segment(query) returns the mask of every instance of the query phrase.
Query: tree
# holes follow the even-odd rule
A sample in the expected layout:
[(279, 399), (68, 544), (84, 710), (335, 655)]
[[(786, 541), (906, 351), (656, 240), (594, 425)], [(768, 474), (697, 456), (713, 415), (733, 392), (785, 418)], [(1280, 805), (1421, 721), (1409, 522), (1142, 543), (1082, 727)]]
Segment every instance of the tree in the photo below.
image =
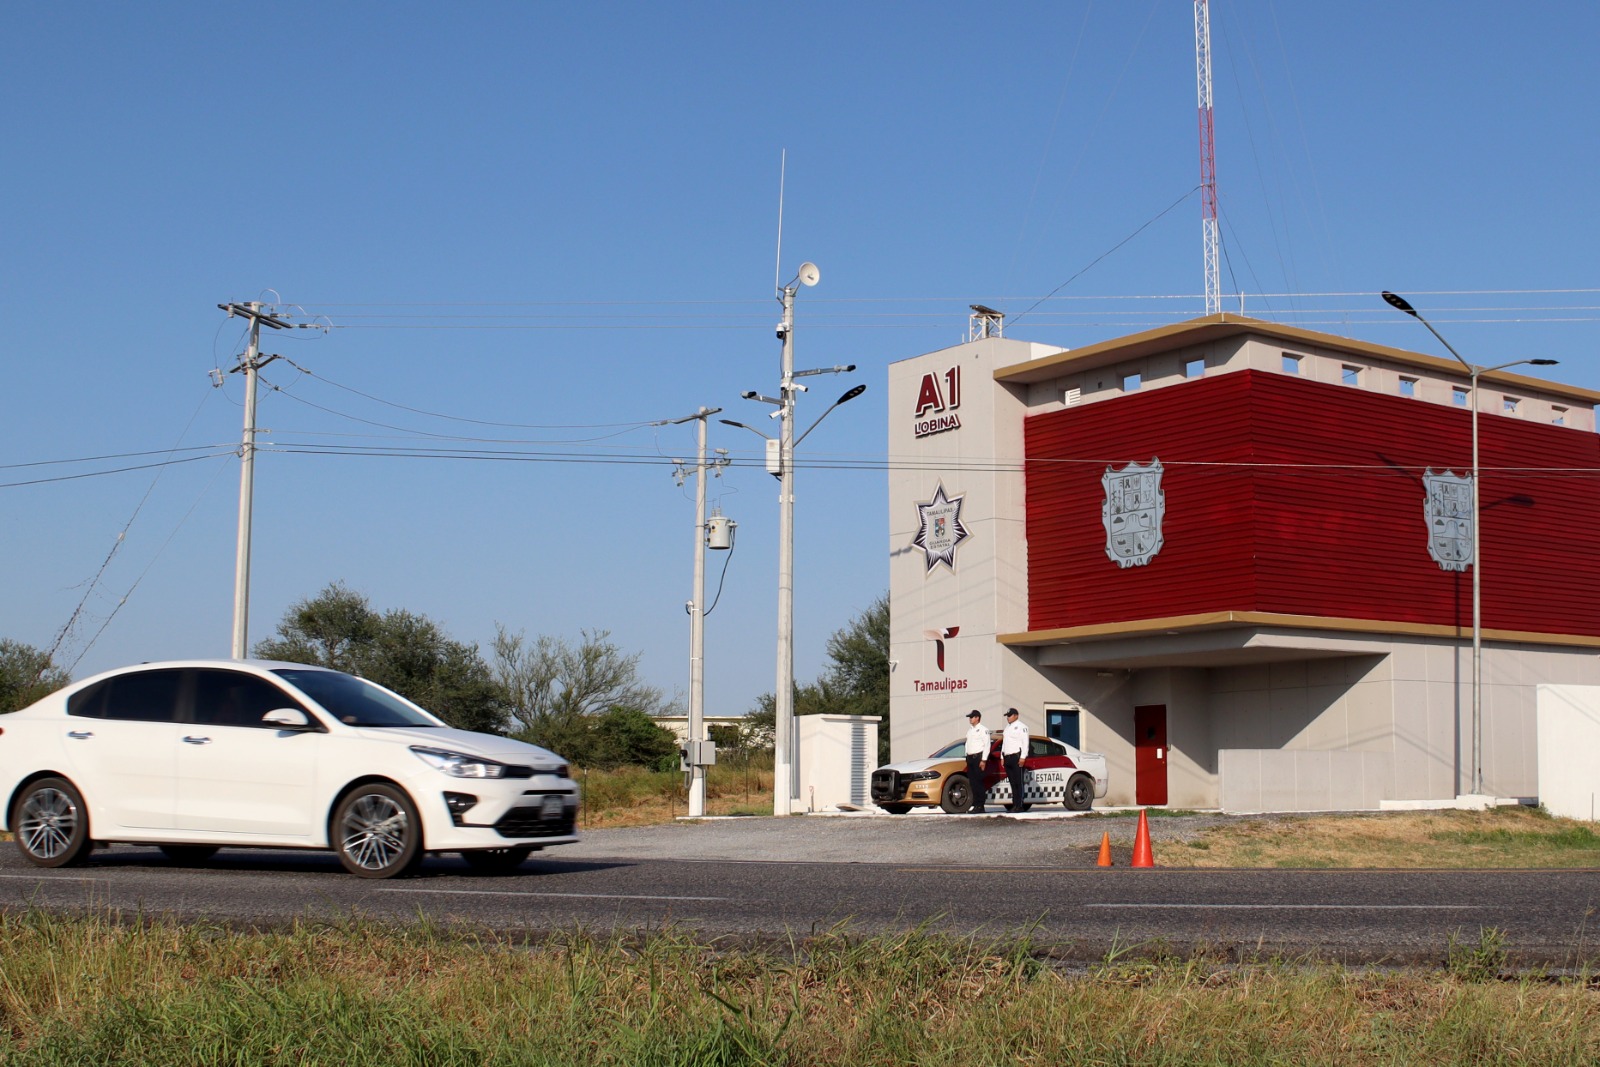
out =
[(20, 710), (72, 681), (67, 673), (54, 665), (49, 654), (22, 643), (7, 639), (0, 639), (0, 713)]
[[(887, 762), (889, 746), (889, 598), (886, 592), (829, 638), (827, 650), (831, 665), (815, 682), (796, 685), (794, 703), (795, 715), (821, 714), (876, 715), (883, 719), (879, 724), (879, 760)], [(767, 692), (758, 698), (757, 706), (747, 715), (754, 726), (771, 730), (775, 724), (775, 698)]]
[(627, 655), (609, 640), (609, 631), (582, 631), (581, 640), (575, 645), (562, 638), (541, 634), (530, 643), (523, 632), (512, 633), (498, 625), (494, 644), (495, 676), (505, 695), (515, 737), (552, 749), (583, 765), (601, 757), (602, 743), (593, 735), (603, 715), (621, 709), (652, 718), (665, 712), (667, 704), (660, 690), (641, 682), (637, 672), (638, 654)]
[(477, 647), (452, 640), (428, 617), (397, 609), (379, 615), (363, 596), (335, 581), (315, 597), (292, 604), (277, 627), (277, 637), (258, 642), (253, 651), (257, 657), (324, 666), (358, 675), (403, 695), (458, 729), (502, 733), (508, 721), (504, 696)]
[(649, 767), (660, 770), (676, 768), (678, 760), (678, 741), (672, 732), (660, 726), (645, 712), (635, 708), (613, 707), (593, 720), (589, 750), (580, 761), (583, 765), (606, 769), (628, 765)]

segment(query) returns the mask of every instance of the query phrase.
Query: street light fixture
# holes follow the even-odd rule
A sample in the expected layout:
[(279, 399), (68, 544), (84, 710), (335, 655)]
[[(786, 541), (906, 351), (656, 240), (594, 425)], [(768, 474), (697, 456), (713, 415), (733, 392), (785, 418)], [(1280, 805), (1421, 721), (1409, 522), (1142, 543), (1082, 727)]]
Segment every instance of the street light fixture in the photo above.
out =
[[(807, 389), (795, 379), (813, 375), (854, 371), (854, 364), (798, 371), (793, 368), (793, 301), (800, 285), (815, 286), (821, 274), (813, 263), (802, 263), (794, 279), (777, 292), (784, 313), (776, 333), (782, 343), (779, 398), (771, 398), (749, 390), (740, 396), (776, 406), (772, 416), (781, 419), (779, 436), (775, 439), (749, 426), (730, 420), (719, 420), (768, 439), (768, 469), (780, 480), (778, 593), (774, 749), (774, 815), (791, 815), (799, 789), (794, 712), (793, 626), (793, 488), (795, 435), (794, 424), (796, 394)], [(866, 391), (863, 384), (848, 391), (799, 436), (802, 440), (835, 408)]]
[(1546, 358), (1521, 359), (1490, 366), (1477, 365), (1467, 361), (1405, 298), (1385, 290), (1381, 295), (1388, 304), (1420, 321), (1467, 370), (1470, 382), (1469, 403), (1471, 411), (1472, 557), (1471, 563), (1473, 575), (1472, 600), (1473, 624), (1471, 748), (1472, 767), (1470, 788), (1473, 795), (1481, 795), (1483, 790), (1482, 765), (1482, 673), (1480, 472), (1478, 383), (1482, 375), (1520, 365), (1552, 366), (1559, 364), (1558, 360)]

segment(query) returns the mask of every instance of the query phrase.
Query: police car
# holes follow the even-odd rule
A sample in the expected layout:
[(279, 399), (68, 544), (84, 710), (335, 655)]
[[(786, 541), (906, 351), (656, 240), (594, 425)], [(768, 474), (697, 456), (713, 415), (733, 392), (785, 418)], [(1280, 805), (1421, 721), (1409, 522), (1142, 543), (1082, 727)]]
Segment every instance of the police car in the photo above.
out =
[[(872, 772), (870, 793), (874, 804), (892, 814), (905, 814), (915, 807), (936, 805), (949, 814), (960, 814), (972, 811), (974, 796), (967, 776), (964, 738), (943, 747), (925, 759), (889, 764)], [(1023, 809), (1035, 804), (1061, 803), (1070, 811), (1089, 811), (1095, 798), (1105, 797), (1109, 783), (1104, 755), (1084, 752), (1054, 739), (1032, 735), (1024, 773)], [(1012, 794), (1000, 753), (1000, 736), (994, 736), (984, 768), (985, 808), (1011, 806)]]

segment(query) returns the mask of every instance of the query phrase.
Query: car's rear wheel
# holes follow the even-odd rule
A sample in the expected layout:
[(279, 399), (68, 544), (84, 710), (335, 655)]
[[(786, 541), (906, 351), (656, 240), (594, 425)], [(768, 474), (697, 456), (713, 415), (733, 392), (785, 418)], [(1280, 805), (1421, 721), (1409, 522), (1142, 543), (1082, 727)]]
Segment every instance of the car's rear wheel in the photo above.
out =
[(341, 862), (347, 871), (360, 877), (379, 879), (403, 875), (415, 867), (423, 855), (421, 822), (415, 807), (405, 792), (391, 785), (374, 783), (352, 790), (339, 804), (333, 820), (333, 843)]
[(485, 873), (507, 873), (519, 868), (535, 849), (531, 847), (510, 847), (508, 848), (462, 851), (461, 857), (472, 870)]
[(72, 784), (61, 778), (50, 777), (38, 780), (27, 786), (16, 802), (11, 821), (18, 849), (27, 861), (39, 867), (54, 868), (82, 863), (92, 849), (86, 806), (81, 795)]
[(941, 795), (940, 806), (946, 813), (960, 814), (969, 813), (973, 805), (973, 797), (971, 787), (966, 775), (952, 775), (947, 779)]
[(1094, 782), (1089, 776), (1080, 774), (1072, 777), (1068, 783), (1064, 800), (1064, 805), (1068, 810), (1077, 811), (1087, 811), (1091, 809), (1094, 793)]
[(908, 813), (913, 805), (900, 803), (887, 803), (879, 805), (883, 810), (893, 815), (902, 815)]
[(176, 863), (184, 865), (199, 864), (209, 860), (218, 850), (217, 846), (201, 845), (170, 844), (158, 846), (161, 852), (169, 859)]

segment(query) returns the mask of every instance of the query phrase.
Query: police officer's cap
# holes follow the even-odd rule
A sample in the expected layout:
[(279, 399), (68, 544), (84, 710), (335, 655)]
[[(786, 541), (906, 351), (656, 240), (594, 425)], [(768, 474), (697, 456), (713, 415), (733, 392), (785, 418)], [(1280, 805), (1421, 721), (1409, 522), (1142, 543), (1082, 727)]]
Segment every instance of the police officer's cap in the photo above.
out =
[(977, 709), (972, 709), (967, 715), (968, 719), (981, 718), (981, 712)]
[(1016, 708), (1008, 708), (1005, 713), (1006, 717), (1018, 716), (1019, 712)]

